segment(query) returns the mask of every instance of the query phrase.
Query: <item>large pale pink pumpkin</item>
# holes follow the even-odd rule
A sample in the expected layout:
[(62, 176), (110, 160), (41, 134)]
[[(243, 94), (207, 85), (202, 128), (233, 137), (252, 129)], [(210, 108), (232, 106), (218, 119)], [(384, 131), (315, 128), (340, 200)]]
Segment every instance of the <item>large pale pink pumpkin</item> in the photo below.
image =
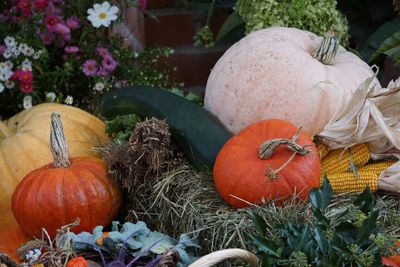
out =
[[(205, 108), (218, 117), (225, 126), (235, 133), (255, 122), (267, 119), (280, 119), (289, 121), (311, 134), (320, 132), (336, 111), (340, 111), (348, 102), (353, 93), (361, 83), (374, 74), (370, 67), (356, 55), (339, 46), (336, 55), (329, 64), (324, 64), (312, 56), (314, 51), (319, 47), (323, 39), (312, 33), (294, 28), (272, 27), (251, 33), (227, 50), (214, 67), (208, 79), (205, 95)], [(380, 88), (380, 83), (376, 79), (374, 84)]]

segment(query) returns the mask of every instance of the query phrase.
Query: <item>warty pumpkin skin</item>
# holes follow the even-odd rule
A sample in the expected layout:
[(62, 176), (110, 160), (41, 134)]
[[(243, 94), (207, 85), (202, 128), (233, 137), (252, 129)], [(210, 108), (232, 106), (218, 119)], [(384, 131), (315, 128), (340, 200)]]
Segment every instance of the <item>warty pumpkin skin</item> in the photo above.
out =
[[(205, 94), (205, 108), (215, 115), (228, 129), (235, 133), (255, 122), (267, 119), (282, 119), (303, 127), (303, 130), (310, 134), (319, 133), (331, 118), (334, 113), (346, 105), (359, 85), (374, 74), (370, 67), (357, 56), (340, 46), (334, 59), (330, 64), (323, 64), (311, 55), (320, 44), (323, 39), (312, 33), (294, 28), (272, 27), (262, 30), (253, 32), (229, 48), (218, 61), (212, 70), (207, 83)], [(382, 88), (376, 78), (373, 83), (378, 88)]]
[[(80, 225), (71, 230), (75, 232), (92, 231), (95, 226), (109, 224), (116, 215), (119, 209), (121, 198), (118, 189), (108, 177), (106, 164), (100, 159), (93, 157), (82, 157), (68, 158), (68, 154), (62, 134), (51, 135), (54, 162), (32, 171), (19, 183), (12, 197), (12, 210), (16, 220), (23, 230), (27, 233), (40, 237), (43, 226), (53, 238), (57, 229), (64, 225), (71, 223), (80, 217)], [(56, 120), (53, 117), (58, 115), (52, 115), (52, 122)]]
[(299, 129), (294, 125), (282, 120), (273, 119), (271, 120), (266, 120), (253, 124), (241, 131), (230, 139), (223, 147), (218, 155), (214, 166), (213, 173), (215, 184), (218, 191), (222, 197), (227, 203), (236, 208), (248, 207), (250, 203), (260, 203), (262, 199), (269, 200), (276, 200), (276, 204), (280, 205), (295, 193), (302, 199), (306, 199), (309, 191), (313, 188), (319, 186), (320, 168), (320, 162), (317, 150), (310, 137), (305, 133), (301, 131), (296, 143), (311, 152), (305, 155), (295, 155), (293, 159), (281, 170), (277, 172), (278, 176), (274, 178), (269, 175), (271, 170), (277, 170), (284, 165), (293, 154), (293, 152), (283, 145), (280, 145), (270, 159), (261, 159), (259, 155), (259, 147), (266, 141), (279, 138), (291, 139)]
[(11, 209), (11, 196), (14, 190), (20, 181), (26, 174), (35, 169), (51, 162), (52, 158), (51, 152), (49, 148), (50, 116), (52, 112), (58, 112), (63, 116), (64, 124), (64, 129), (71, 157), (84, 156), (98, 156), (92, 148), (97, 145), (109, 143), (109, 140), (104, 130), (104, 124), (101, 120), (90, 114), (80, 109), (66, 105), (51, 103), (37, 105), (30, 109), (19, 113), (6, 121), (0, 121), (0, 225), (4, 226), (15, 224)]

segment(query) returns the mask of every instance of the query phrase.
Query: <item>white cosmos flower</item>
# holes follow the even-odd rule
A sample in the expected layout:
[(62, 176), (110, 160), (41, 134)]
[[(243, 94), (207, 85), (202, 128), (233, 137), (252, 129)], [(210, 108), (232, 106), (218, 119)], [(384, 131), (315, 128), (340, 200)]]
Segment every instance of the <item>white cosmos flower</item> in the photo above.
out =
[(32, 62), (28, 59), (26, 59), (22, 62), (21, 67), (23, 71), (32, 71)]
[(8, 36), (6, 38), (5, 36), (4, 43), (5, 43), (7, 47), (14, 47), (16, 46), (16, 42), (14, 37)]
[(64, 103), (68, 105), (72, 105), (73, 103), (73, 97), (69, 95), (68, 95), (64, 101)]
[(29, 48), (27, 44), (23, 43), (20, 43), (18, 47), (18, 49), (22, 54), (26, 55), (28, 48)]
[(54, 102), (56, 98), (56, 94), (53, 92), (48, 92), (46, 95), (46, 100), (49, 102)]
[(28, 109), (32, 108), (32, 96), (28, 95), (24, 97), (23, 101), (23, 105), (24, 109)]
[(11, 89), (14, 88), (15, 84), (14, 81), (10, 80), (6, 80), (4, 83), (4, 84), (7, 89)]
[(0, 93), (4, 91), (4, 87), (3, 83), (0, 82)]
[(88, 15), (87, 19), (91, 22), (94, 27), (98, 28), (102, 26), (108, 27), (112, 21), (116, 20), (119, 10), (117, 6), (113, 6), (108, 2), (106, 1), (101, 4), (95, 4), (94, 3), (93, 8), (89, 8), (87, 11)]
[(99, 82), (95, 84), (94, 89), (95, 91), (102, 92), (105, 87), (104, 83), (100, 82)]
[(28, 47), (25, 55), (29, 57), (33, 56), (35, 52), (33, 48), (32, 47)]

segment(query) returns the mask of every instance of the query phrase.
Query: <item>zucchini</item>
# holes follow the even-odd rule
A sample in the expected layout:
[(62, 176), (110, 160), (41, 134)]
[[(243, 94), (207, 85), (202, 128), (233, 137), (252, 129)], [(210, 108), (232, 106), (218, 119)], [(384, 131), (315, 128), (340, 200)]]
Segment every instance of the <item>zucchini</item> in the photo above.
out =
[(134, 113), (144, 118), (155, 117), (159, 119), (167, 119), (171, 131), (172, 139), (192, 165), (198, 170), (212, 170), (215, 159), (218, 153), (224, 144), (232, 135), (214, 116), (203, 108), (191, 102), (164, 89), (145, 86), (129, 86), (127, 87), (114, 90), (104, 95), (101, 100), (100, 105), (100, 114), (107, 119), (111, 119), (119, 115), (130, 114)]

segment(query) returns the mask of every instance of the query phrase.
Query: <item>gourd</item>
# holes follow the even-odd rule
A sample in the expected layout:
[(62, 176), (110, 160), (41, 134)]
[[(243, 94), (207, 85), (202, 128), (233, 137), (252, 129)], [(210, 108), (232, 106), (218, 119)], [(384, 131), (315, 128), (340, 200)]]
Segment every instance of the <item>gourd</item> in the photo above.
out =
[(71, 229), (75, 232), (90, 231), (97, 225), (108, 225), (116, 215), (120, 206), (121, 198), (118, 189), (107, 176), (107, 168), (104, 162), (97, 158), (88, 156), (69, 158), (61, 121), (59, 113), (52, 113), (51, 118), (51, 132), (50, 137), (53, 162), (34, 170), (25, 176), (16, 189), (12, 197), (12, 210), (16, 220), (23, 230), (27, 233), (40, 237), (42, 232), (42, 228), (46, 229), (50, 236), (55, 236), (57, 229), (80, 218), (80, 225)]
[(80, 256), (80, 257), (73, 258), (67, 262), (67, 263), (66, 267), (88, 267), (88, 263), (85, 258)]
[[(370, 67), (357, 56), (341, 47), (335, 37), (329, 34), (323, 38), (319, 37), (312, 33), (294, 28), (278, 27), (272, 27), (262, 30), (253, 32), (229, 48), (216, 64), (212, 70), (207, 83), (205, 94), (205, 108), (215, 115), (230, 130), (235, 133), (255, 122), (267, 119), (283, 119), (301, 127), (310, 134), (319, 133), (329, 121), (334, 113), (340, 111), (348, 102), (359, 85), (374, 74)], [(380, 88), (379, 82), (375, 79), (373, 84)]]
[(89, 156), (98, 155), (93, 148), (95, 146), (108, 143), (110, 141), (104, 131), (104, 125), (102, 121), (94, 116), (78, 108), (60, 104), (49, 103), (34, 106), (33, 108), (21, 112), (5, 121), (0, 121), (0, 211), (0, 225), (4, 227), (10, 225), (15, 224), (11, 209), (11, 196), (14, 190), (22, 178), (29, 172), (51, 161), (52, 157), (48, 145), (50, 129), (50, 116), (52, 112), (58, 112), (63, 116), (65, 133), (71, 157), (82, 156)]
[(25, 243), (33, 239), (32, 236), (29, 235), (22, 231), (22, 230), (19, 225), (14, 224), (6, 227), (1, 227), (0, 230), (0, 252), (6, 254), (12, 258), (15, 262), (21, 263), (21, 262), (18, 257), (17, 250), (17, 249)]
[(224, 200), (233, 207), (240, 208), (248, 206), (254, 203), (259, 204), (264, 200), (274, 200), (278, 206), (290, 198), (296, 193), (300, 199), (306, 199), (309, 191), (313, 188), (319, 186), (320, 168), (320, 162), (316, 147), (309, 136), (291, 123), (281, 120), (274, 119), (272, 120), (265, 120), (251, 125), (244, 129), (227, 141), (219, 153), (214, 166), (213, 173), (216, 188)]
[(119, 115), (130, 114), (134, 113), (141, 117), (155, 117), (159, 119), (166, 119), (169, 125), (174, 142), (185, 155), (189, 162), (198, 170), (212, 170), (215, 159), (219, 151), (223, 145), (232, 135), (215, 117), (203, 108), (182, 97), (176, 95), (164, 89), (145, 86), (131, 86), (111, 91), (102, 97), (99, 109), (102, 116), (111, 119)]

